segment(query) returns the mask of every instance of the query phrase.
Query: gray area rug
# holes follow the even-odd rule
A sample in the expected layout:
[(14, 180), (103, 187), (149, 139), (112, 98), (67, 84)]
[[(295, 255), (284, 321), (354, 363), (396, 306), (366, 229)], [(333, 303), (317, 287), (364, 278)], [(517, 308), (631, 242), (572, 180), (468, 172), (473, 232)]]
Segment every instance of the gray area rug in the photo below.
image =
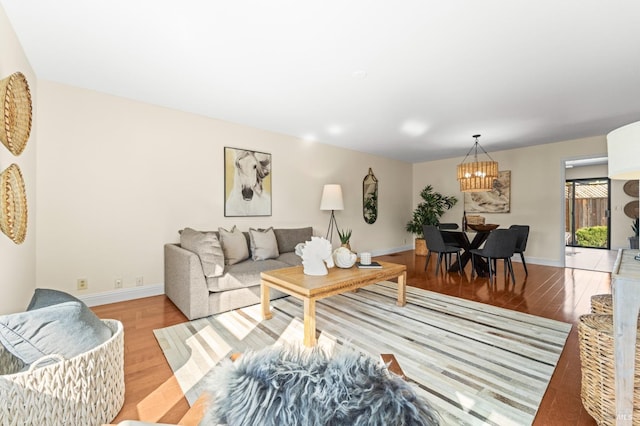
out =
[[(440, 294), (407, 286), (407, 306), (396, 307), (397, 289), (395, 283), (383, 282), (359, 290), (321, 300), (316, 304), (318, 344), (326, 346), (349, 344), (375, 357), (385, 352), (394, 354), (404, 372), (417, 391), (435, 407), (449, 425), (528, 425), (532, 423), (571, 328), (570, 324)], [(262, 321), (259, 304), (249, 307), (153, 331), (190, 404), (202, 393), (200, 382), (203, 376), (223, 358), (233, 353), (259, 349), (272, 344), (301, 344), (303, 335), (302, 302), (292, 297), (271, 301), (273, 319)]]

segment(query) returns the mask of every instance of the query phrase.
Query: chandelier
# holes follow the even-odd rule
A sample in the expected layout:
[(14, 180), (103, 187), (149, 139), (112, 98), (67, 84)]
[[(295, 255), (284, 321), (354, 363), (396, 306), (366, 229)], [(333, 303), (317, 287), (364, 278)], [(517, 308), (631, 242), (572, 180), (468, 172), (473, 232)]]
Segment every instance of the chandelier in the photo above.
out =
[[(457, 166), (457, 176), (460, 186), (460, 191), (465, 192), (480, 192), (489, 191), (493, 189), (494, 180), (498, 178), (498, 163), (492, 159), (489, 155), (478, 143), (478, 138), (482, 135), (478, 134), (471, 136), (476, 139), (474, 144), (465, 157), (462, 163)], [(490, 161), (478, 161), (478, 147), (488, 157)], [(465, 163), (472, 151), (474, 152), (474, 161)]]

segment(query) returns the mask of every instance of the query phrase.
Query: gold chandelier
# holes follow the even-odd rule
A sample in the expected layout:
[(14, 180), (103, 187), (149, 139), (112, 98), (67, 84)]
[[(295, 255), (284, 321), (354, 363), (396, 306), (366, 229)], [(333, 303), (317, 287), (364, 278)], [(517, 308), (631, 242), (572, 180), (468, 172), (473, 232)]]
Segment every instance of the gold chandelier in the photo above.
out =
[[(457, 178), (460, 184), (460, 190), (463, 192), (480, 192), (489, 191), (493, 189), (494, 180), (498, 178), (498, 163), (492, 159), (489, 155), (478, 143), (478, 138), (482, 135), (478, 134), (471, 137), (475, 138), (475, 143), (465, 157), (462, 163), (457, 166)], [(480, 148), (489, 159), (491, 161), (478, 161), (478, 148)], [(473, 150), (474, 152), (474, 161), (466, 163), (465, 162)]]

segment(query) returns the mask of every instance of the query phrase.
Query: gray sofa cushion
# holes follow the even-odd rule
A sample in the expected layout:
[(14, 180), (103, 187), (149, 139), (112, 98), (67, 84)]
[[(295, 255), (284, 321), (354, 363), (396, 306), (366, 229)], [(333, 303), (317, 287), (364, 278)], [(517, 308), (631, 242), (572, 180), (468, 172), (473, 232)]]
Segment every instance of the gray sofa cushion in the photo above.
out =
[(221, 244), (216, 234), (212, 232), (202, 232), (194, 230), (190, 228), (185, 228), (180, 234), (180, 245), (185, 249), (196, 253), (200, 259), (205, 276), (210, 277), (216, 277), (223, 275), (225, 260)]
[(251, 228), (249, 230), (251, 251), (253, 260), (258, 261), (276, 258), (279, 256), (279, 251), (277, 241), (272, 227), (265, 230), (258, 230)]
[(249, 252), (245, 235), (234, 225), (230, 232), (223, 228), (219, 228), (219, 234), (221, 243), (225, 258), (225, 263), (228, 265), (232, 265), (249, 258)]
[(277, 260), (284, 263), (288, 266), (295, 266), (302, 265), (302, 261), (301, 257), (297, 255), (293, 252), (287, 252), (285, 253), (281, 253), (279, 257), (275, 260)]
[(207, 286), (209, 291), (215, 292), (260, 285), (260, 272), (289, 267), (290, 265), (274, 259), (269, 259), (262, 261), (246, 261), (231, 265), (226, 267), (226, 272), (223, 276), (216, 278), (207, 278)]
[(311, 240), (313, 233), (313, 227), (306, 227), (304, 228), (280, 229), (274, 229), (274, 231), (278, 245), (279, 253), (292, 252), (295, 250), (295, 246), (299, 243)]

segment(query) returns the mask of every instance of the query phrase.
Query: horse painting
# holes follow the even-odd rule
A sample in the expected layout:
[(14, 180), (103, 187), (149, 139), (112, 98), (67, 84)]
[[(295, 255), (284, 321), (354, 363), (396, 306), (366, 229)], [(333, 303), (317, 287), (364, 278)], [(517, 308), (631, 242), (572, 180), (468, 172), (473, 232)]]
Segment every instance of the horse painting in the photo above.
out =
[[(226, 185), (225, 216), (266, 216), (271, 215), (271, 201), (270, 188), (265, 188), (265, 178), (271, 174), (271, 154), (231, 148), (225, 148), (225, 167), (233, 168), (232, 185)], [(230, 178), (227, 170), (226, 179)]]

